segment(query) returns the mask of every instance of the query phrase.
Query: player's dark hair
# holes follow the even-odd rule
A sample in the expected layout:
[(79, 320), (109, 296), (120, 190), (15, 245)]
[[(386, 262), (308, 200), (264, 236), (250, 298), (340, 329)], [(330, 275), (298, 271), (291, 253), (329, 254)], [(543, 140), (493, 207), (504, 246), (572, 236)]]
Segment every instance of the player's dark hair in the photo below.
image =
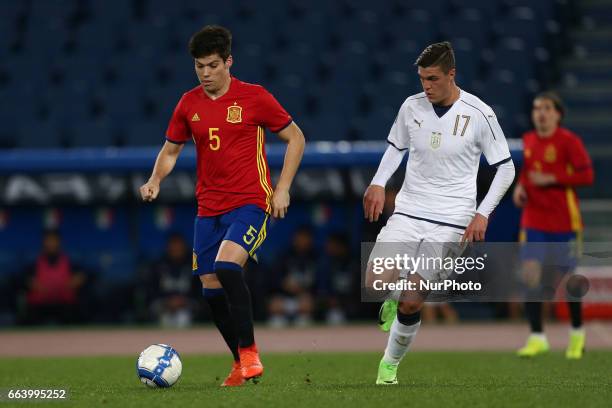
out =
[(193, 35), (190, 40), (188, 46), (190, 54), (194, 58), (201, 58), (216, 54), (218, 54), (225, 62), (231, 53), (231, 48), (232, 36), (230, 31), (224, 27), (216, 25), (207, 25)]
[(415, 65), (424, 68), (435, 66), (439, 66), (446, 75), (451, 69), (455, 68), (455, 58), (453, 49), (451, 43), (447, 41), (432, 44), (425, 48), (416, 60)]
[(545, 91), (537, 94), (534, 100), (539, 99), (544, 99), (548, 100), (552, 102), (555, 109), (560, 115), (562, 120), (564, 118), (566, 111), (565, 107), (561, 98), (556, 92), (550, 91)]

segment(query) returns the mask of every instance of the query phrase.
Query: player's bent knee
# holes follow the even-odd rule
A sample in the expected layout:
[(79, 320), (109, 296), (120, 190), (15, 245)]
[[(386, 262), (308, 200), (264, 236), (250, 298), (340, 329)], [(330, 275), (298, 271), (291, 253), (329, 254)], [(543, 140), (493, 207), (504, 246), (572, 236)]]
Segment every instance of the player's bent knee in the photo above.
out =
[(211, 273), (213, 274), (209, 274), (201, 275), (200, 278), (203, 288), (208, 289), (218, 289), (222, 288), (222, 286), (216, 275), (217, 274)]
[(538, 260), (534, 260), (528, 259), (530, 260), (525, 260), (522, 262), (522, 266), (523, 270), (529, 271), (540, 272), (542, 268), (541, 262)]
[(247, 251), (240, 245), (232, 241), (224, 240), (221, 244), (215, 262), (228, 262), (237, 264), (244, 267), (249, 255)]
[(525, 260), (522, 264), (522, 275), (523, 281), (529, 288), (533, 288), (538, 286), (541, 282), (542, 276), (542, 267), (541, 263), (537, 260)]

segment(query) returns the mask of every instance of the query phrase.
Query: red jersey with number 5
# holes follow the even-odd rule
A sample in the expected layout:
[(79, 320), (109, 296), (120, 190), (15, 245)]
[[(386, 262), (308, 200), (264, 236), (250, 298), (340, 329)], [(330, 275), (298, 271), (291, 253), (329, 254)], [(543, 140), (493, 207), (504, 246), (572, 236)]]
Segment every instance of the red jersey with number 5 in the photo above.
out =
[(273, 192), (264, 144), (265, 140), (265, 127), (275, 133), (279, 132), (292, 122), (292, 118), (269, 92), (261, 86), (243, 82), (232, 77), (229, 89), (224, 95), (214, 100), (207, 95), (200, 85), (183, 95), (175, 109), (166, 133), (166, 139), (173, 143), (184, 143), (190, 139), (195, 142), (197, 157), (197, 175), (196, 196), (198, 203), (198, 216), (213, 216), (225, 213), (244, 205), (255, 204), (267, 212), (271, 211), (270, 201)]

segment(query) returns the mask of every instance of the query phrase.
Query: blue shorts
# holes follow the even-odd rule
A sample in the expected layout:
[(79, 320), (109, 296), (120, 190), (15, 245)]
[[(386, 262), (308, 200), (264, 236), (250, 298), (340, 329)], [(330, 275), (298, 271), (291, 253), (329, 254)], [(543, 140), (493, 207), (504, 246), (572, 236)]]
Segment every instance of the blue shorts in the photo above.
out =
[(521, 258), (523, 261), (528, 260), (534, 260), (538, 261), (543, 265), (557, 267), (566, 271), (571, 271), (576, 267), (581, 253), (581, 236), (580, 232), (551, 233), (533, 229), (525, 229), (520, 232), (521, 250)]
[(257, 251), (266, 238), (269, 215), (256, 205), (247, 205), (217, 216), (203, 217), (196, 217), (194, 225), (193, 268), (193, 275), (213, 274), (213, 266), (222, 241), (227, 240), (234, 242), (240, 245), (248, 252), (250, 257), (257, 260)]

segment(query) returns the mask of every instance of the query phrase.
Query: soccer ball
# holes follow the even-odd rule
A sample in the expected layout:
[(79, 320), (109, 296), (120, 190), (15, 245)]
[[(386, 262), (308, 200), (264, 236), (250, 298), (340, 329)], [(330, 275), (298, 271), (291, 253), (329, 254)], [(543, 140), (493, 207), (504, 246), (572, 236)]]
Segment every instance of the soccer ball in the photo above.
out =
[(143, 384), (153, 388), (159, 387), (164, 388), (170, 387), (178, 381), (182, 371), (182, 364), (178, 352), (170, 346), (163, 344), (154, 344), (142, 351), (137, 361), (137, 374)]

